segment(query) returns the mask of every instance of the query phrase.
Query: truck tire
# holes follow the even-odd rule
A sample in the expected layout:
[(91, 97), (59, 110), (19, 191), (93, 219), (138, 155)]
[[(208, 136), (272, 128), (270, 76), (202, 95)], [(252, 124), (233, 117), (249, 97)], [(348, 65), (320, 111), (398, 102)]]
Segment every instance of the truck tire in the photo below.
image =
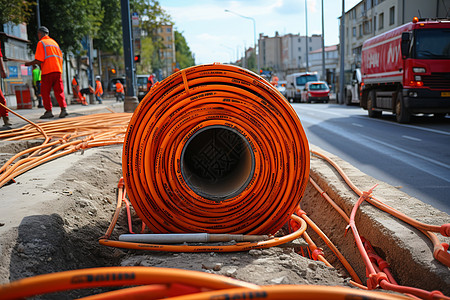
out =
[(382, 111), (380, 111), (374, 110), (375, 96), (376, 96), (375, 91), (374, 92), (373, 90), (368, 93), (367, 104), (368, 116), (371, 118), (377, 118), (381, 117), (382, 113)]
[(396, 104), (395, 105), (395, 109), (396, 119), (398, 123), (409, 123), (410, 121), (411, 115), (407, 109), (404, 104), (402, 91), (399, 91), (397, 94)]

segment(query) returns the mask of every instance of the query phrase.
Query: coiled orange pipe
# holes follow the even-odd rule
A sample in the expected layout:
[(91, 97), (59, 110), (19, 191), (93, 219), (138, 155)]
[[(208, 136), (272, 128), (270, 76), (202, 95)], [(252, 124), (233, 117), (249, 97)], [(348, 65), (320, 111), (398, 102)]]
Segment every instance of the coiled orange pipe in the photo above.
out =
[(287, 222), (303, 195), (309, 177), (309, 152), (307, 139), (296, 113), (278, 91), (261, 77), (244, 69), (229, 65), (212, 64), (193, 67), (175, 73), (154, 87), (137, 108), (130, 122), (124, 142), (123, 163), (124, 180), (128, 195), (138, 215), (154, 233), (210, 232), (217, 233), (274, 234)]

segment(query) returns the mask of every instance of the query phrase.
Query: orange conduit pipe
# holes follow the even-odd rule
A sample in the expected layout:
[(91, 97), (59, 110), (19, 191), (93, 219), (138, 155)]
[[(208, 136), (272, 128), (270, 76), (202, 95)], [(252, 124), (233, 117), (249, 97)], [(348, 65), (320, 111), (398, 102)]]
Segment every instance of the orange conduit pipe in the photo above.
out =
[(309, 173), (309, 152), (307, 139), (296, 113), (285, 99), (273, 86), (257, 75), (244, 69), (230, 65), (212, 64), (192, 67), (173, 74), (152, 89), (141, 102), (132, 117), (125, 138), (123, 156), (123, 169), (125, 184), (129, 198), (136, 212), (153, 233), (183, 233), (197, 232), (242, 234), (274, 234), (288, 221), (305, 190)]
[[(433, 244), (433, 257), (448, 267), (450, 267), (450, 253), (447, 251), (450, 246), (446, 243), (441, 243), (437, 237), (433, 232), (438, 232), (446, 237), (450, 237), (450, 223), (444, 224), (440, 226), (426, 224), (409, 217), (393, 208), (383, 203), (383, 202), (371, 195), (366, 201), (372, 205), (392, 215), (416, 228), (424, 233), (430, 240)], [(352, 190), (359, 196), (365, 194), (355, 186), (341, 168), (332, 160), (323, 154), (316, 151), (311, 150), (311, 153), (325, 160), (333, 166)], [(329, 199), (325, 198), (331, 203)]]
[(0, 132), (0, 139), (4, 139), (8, 141), (44, 138), (43, 144), (25, 150), (11, 157), (0, 169), (0, 188), (21, 174), (29, 170), (46, 162), (71, 153), (85, 149), (116, 144), (122, 144), (131, 114), (127, 113), (108, 113), (69, 118), (42, 123), (39, 126), (38, 130), (36, 130), (35, 124), (28, 120), (31, 124), (18, 129), (9, 130)]
[(364, 191), (353, 208), (350, 217), (350, 222), (346, 229), (351, 229), (358, 249), (366, 267), (367, 279), (367, 286), (369, 290), (373, 290), (379, 286), (384, 289), (412, 295), (424, 299), (445, 299), (450, 300), (450, 297), (445, 296), (441, 291), (433, 291), (431, 292), (417, 288), (399, 285), (394, 282), (390, 282), (389, 276), (385, 273), (376, 269), (374, 266), (356, 227), (355, 220), (356, 211), (357, 211), (362, 202), (370, 198), (373, 190), (377, 185), (375, 185), (368, 191)]
[(76, 270), (40, 275), (33, 277), (21, 279), (7, 284), (0, 285), (0, 299), (4, 300), (9, 299), (20, 299), (36, 295), (68, 290), (112, 286), (130, 286), (154, 284), (176, 283), (213, 290), (226, 289), (237, 287), (244, 287), (250, 289), (259, 289), (257, 285), (218, 275), (196, 271), (182, 270), (169, 268), (143, 267), (108, 267), (84, 269)]

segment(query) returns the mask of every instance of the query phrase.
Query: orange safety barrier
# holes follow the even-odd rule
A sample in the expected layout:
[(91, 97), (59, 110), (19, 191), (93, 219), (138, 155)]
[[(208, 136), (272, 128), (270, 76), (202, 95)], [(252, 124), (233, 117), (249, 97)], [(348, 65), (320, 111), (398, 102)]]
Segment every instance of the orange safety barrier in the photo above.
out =
[(214, 64), (191, 67), (173, 74), (152, 89), (140, 103), (131, 119), (125, 139), (123, 155), (123, 174), (128, 195), (137, 214), (154, 233), (207, 232), (212, 233), (274, 234), (288, 221), (303, 194), (308, 181), (309, 169), (309, 152), (307, 139), (296, 113), (285, 99), (273, 86), (257, 75), (242, 68), (229, 65)]

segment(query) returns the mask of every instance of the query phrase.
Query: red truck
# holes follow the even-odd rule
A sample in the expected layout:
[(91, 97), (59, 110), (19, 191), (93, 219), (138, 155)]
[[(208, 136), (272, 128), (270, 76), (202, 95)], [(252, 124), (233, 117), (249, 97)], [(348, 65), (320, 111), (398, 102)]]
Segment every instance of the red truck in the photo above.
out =
[(403, 123), (409, 123), (412, 114), (433, 114), (438, 117), (443, 117), (450, 112), (450, 19), (420, 20), (415, 17), (412, 22), (403, 25), (367, 40), (363, 43), (361, 68), (363, 89), (360, 106), (368, 111), (369, 117), (380, 117), (383, 111), (390, 111), (394, 113), (398, 122)]

